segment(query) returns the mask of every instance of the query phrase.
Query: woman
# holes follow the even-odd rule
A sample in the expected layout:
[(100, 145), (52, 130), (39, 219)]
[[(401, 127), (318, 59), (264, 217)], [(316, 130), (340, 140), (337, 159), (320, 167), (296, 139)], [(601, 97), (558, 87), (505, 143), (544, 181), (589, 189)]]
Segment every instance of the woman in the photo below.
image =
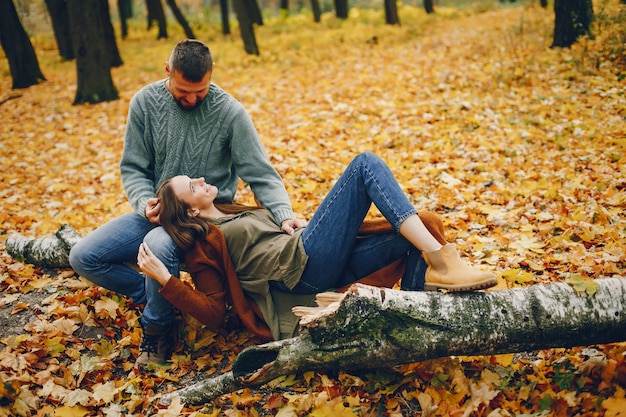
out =
[[(260, 319), (268, 325), (273, 339), (279, 338), (280, 332), (275, 303), (271, 289), (277, 289), (288, 294), (313, 294), (346, 286), (359, 280), (403, 257), (408, 257), (401, 287), (405, 290), (432, 290), (465, 291), (489, 288), (497, 284), (494, 274), (474, 269), (461, 260), (454, 246), (437, 239), (427, 228), (401, 189), (387, 165), (373, 153), (362, 153), (352, 161), (333, 187), (307, 225), (303, 221), (292, 234), (284, 233), (269, 212), (263, 208), (214, 204), (218, 189), (201, 179), (178, 176), (165, 181), (158, 189), (157, 196), (162, 206), (160, 218), (162, 226), (185, 252), (187, 267), (196, 286), (195, 290), (183, 288), (178, 279), (173, 279), (165, 266), (151, 252), (145, 243), (139, 249), (138, 264), (146, 276), (162, 284), (161, 294), (175, 306), (193, 315), (209, 326), (219, 326), (224, 315), (224, 302), (227, 286), (231, 298), (249, 296), (254, 302), (246, 308), (234, 308), (249, 328), (260, 325), (251, 322)], [(395, 231), (359, 238), (359, 231), (372, 204), (376, 206)], [(250, 309), (255, 309), (256, 318), (250, 318)]]

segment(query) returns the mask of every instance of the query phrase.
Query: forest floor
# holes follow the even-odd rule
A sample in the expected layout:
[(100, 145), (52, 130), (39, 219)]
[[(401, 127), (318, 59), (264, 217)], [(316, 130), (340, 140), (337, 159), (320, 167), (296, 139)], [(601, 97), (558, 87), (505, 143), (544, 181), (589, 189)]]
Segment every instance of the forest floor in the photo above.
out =
[[(344, 167), (359, 152), (372, 150), (388, 162), (413, 203), (442, 215), (448, 237), (472, 263), (499, 274), (498, 290), (560, 281), (623, 277), (626, 266), (626, 154), (626, 61), (624, 57), (624, 9), (610, 2), (596, 2), (595, 39), (583, 38), (569, 49), (550, 48), (555, 12), (527, 3), (485, 8), (439, 9), (434, 16), (408, 6), (400, 7), (401, 26), (388, 27), (381, 11), (353, 10), (347, 22), (327, 16), (317, 26), (307, 14), (269, 19), (256, 30), (261, 56), (246, 56), (240, 38), (197, 26), (198, 37), (209, 42), (218, 65), (212, 79), (242, 102), (251, 115), (274, 165), (283, 177), (296, 212), (308, 219)], [(155, 33), (134, 26), (128, 39), (117, 41), (125, 65), (111, 71), (120, 99), (95, 105), (71, 106), (76, 90), (75, 63), (59, 60), (54, 39), (40, 34), (32, 38), (46, 82), (13, 92), (6, 59), (0, 61), (0, 103), (0, 152), (0, 343), (1, 415), (76, 416), (212, 415), (349, 416), (511, 416), (515, 415), (620, 416), (626, 408), (626, 344), (560, 348), (498, 356), (442, 358), (373, 372), (288, 375), (259, 389), (238, 391), (201, 406), (159, 405), (159, 395), (225, 371), (239, 351), (258, 341), (231, 322), (215, 333), (186, 318), (174, 360), (143, 375), (131, 371), (140, 338), (137, 310), (123, 296), (95, 287), (69, 269), (45, 269), (13, 260), (4, 249), (5, 238), (14, 233), (37, 237), (48, 236), (67, 223), (84, 235), (116, 215), (130, 211), (119, 177), (119, 164), (129, 99), (141, 86), (165, 76), (164, 63), (181, 32), (173, 28), (169, 40), (155, 40)], [(249, 190), (242, 185), (240, 199), (250, 199)]]

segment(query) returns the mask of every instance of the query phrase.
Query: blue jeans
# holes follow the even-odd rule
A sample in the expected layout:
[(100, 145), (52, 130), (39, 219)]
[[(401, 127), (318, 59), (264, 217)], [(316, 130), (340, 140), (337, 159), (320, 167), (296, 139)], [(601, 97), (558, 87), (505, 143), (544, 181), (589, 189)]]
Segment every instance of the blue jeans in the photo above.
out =
[(178, 277), (182, 252), (164, 230), (136, 213), (128, 213), (112, 220), (98, 228), (79, 241), (71, 250), (69, 259), (72, 268), (82, 276), (100, 286), (127, 296), (136, 304), (146, 304), (140, 321), (144, 326), (150, 323), (167, 326), (173, 319), (173, 306), (159, 294), (160, 284), (137, 271), (125, 263), (136, 264), (139, 245), (145, 241), (151, 249), (164, 263), (172, 275)]
[[(402, 290), (423, 290), (425, 270), (427, 266), (421, 256), (421, 252), (397, 232), (402, 224), (408, 217), (417, 214), (415, 209), (402, 190), (385, 162), (372, 153), (364, 153), (357, 156), (349, 165), (320, 205), (302, 235), (303, 246), (309, 258), (300, 281), (291, 291), (295, 293), (315, 293), (348, 285), (378, 270), (403, 256), (408, 256), (406, 272), (402, 280)], [(373, 203), (397, 231), (363, 238), (358, 238), (358, 230)]]

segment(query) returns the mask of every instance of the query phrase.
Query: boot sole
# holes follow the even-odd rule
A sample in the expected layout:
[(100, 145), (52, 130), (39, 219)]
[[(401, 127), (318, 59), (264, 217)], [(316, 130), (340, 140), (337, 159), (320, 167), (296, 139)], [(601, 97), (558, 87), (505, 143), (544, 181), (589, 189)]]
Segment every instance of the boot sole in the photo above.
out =
[(450, 292), (463, 292), (480, 290), (490, 288), (497, 285), (497, 279), (493, 278), (482, 281), (470, 284), (457, 284), (455, 285), (450, 284), (429, 283), (427, 281), (424, 285), (424, 291), (435, 291), (444, 290)]

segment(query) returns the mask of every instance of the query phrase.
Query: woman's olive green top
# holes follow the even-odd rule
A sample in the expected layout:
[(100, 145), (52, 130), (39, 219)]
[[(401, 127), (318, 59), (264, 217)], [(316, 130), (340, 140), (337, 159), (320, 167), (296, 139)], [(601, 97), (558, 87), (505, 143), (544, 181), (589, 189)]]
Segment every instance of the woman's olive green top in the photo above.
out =
[[(293, 235), (286, 234), (275, 221), (270, 212), (266, 208), (248, 211), (229, 217), (212, 220), (211, 223), (217, 225), (224, 234), (229, 254), (243, 290), (251, 296), (260, 309), (276, 340), (279, 334), (283, 337), (290, 337), (298, 321), (289, 310), (294, 305), (311, 305), (314, 295), (307, 295), (304, 301), (299, 296), (271, 288), (269, 282), (273, 280), (284, 282), (288, 288), (293, 288), (299, 281), (308, 259), (303, 246), (301, 236), (304, 229), (297, 229)], [(284, 320), (287, 316), (291, 320)]]

